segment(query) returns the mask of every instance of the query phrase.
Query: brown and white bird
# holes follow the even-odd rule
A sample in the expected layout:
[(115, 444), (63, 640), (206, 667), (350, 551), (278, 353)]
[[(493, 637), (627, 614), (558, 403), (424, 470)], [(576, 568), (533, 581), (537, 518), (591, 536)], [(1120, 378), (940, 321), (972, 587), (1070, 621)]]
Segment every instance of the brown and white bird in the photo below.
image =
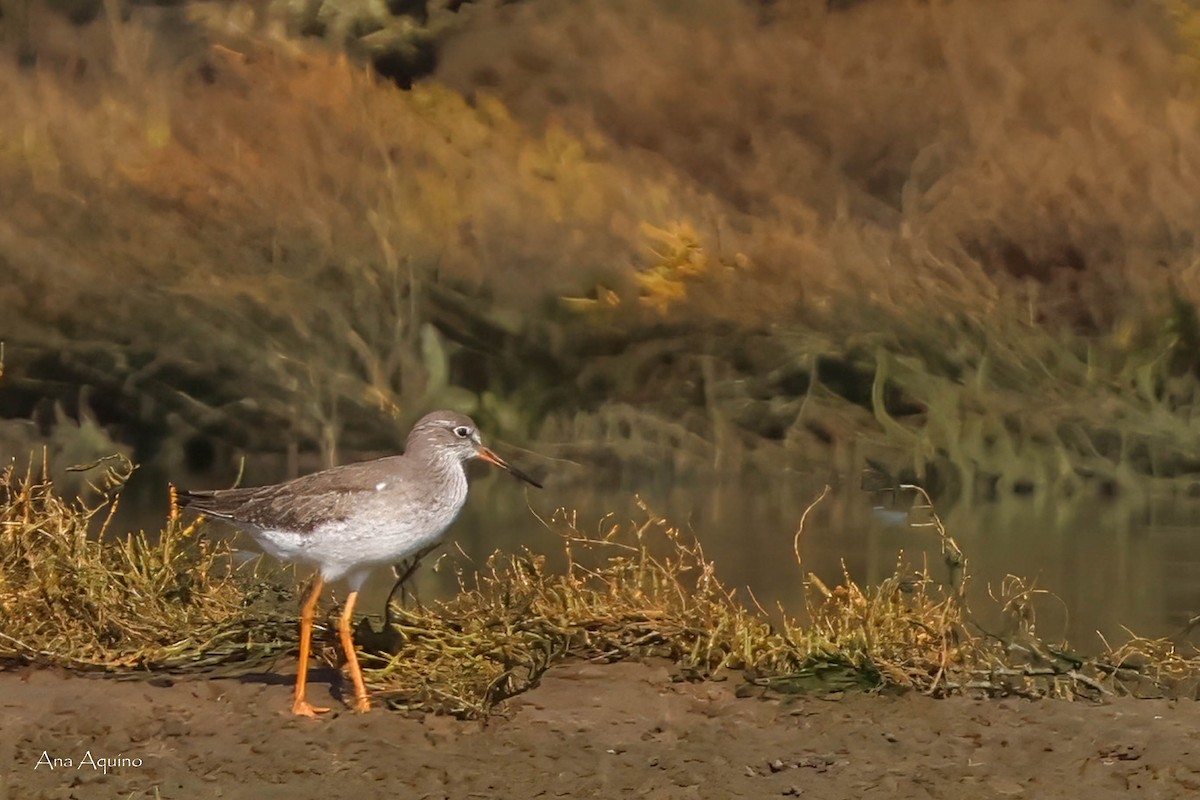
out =
[(329, 709), (314, 707), (306, 698), (307, 669), (315, 610), (325, 583), (345, 578), (350, 588), (340, 620), (340, 637), (354, 685), (357, 712), (369, 711), (370, 703), (353, 643), (351, 620), (357, 596), (373, 566), (395, 564), (436, 544), (463, 507), (468, 491), (465, 462), (478, 457), (504, 469), (539, 489), (542, 485), (509, 464), (484, 445), (474, 422), (467, 416), (450, 411), (436, 411), (425, 416), (411, 429), (403, 455), (336, 467), (270, 486), (209, 491), (179, 491), (178, 505), (229, 522), (250, 534), (268, 553), (282, 561), (313, 565), (319, 571), (301, 614), (300, 660), (293, 705), (294, 714), (312, 716)]

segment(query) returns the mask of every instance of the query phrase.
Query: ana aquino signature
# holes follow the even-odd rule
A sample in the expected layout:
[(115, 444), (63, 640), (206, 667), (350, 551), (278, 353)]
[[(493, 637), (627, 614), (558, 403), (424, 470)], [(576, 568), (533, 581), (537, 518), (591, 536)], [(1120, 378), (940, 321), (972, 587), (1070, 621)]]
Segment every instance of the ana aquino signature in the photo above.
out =
[(98, 756), (93, 755), (92, 751), (88, 750), (78, 759), (67, 757), (50, 756), (48, 751), (43, 751), (33, 769), (47, 768), (52, 771), (59, 769), (72, 769), (77, 771), (86, 767), (107, 774), (110, 769), (125, 767), (139, 768), (143, 764), (141, 757), (129, 757), (119, 753), (116, 757), (102, 755)]

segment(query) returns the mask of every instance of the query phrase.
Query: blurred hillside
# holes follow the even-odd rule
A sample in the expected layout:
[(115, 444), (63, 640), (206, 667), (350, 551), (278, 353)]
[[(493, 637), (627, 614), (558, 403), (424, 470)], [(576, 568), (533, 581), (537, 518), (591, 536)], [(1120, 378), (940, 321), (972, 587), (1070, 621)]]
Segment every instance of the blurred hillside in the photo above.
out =
[(389, 12), (339, 5), (185, 3), (169, 8), (103, 6), (89, 15), (6, 0), (0, 106), (0, 335), (7, 347), (0, 415), (52, 424), (54, 404), (94, 416), (141, 457), (179, 462), (203, 440), (223, 451), (316, 451), (327, 464), (353, 452), (395, 447), (401, 425), (435, 405), (476, 413), (484, 427), (553, 455), (620, 467), (735, 471), (852, 462), (875, 451), (953, 488), (985, 491), (1134, 485), (1148, 477), (1191, 484), (1200, 448), (1190, 415), (1197, 395), (1197, 222), (1200, 218), (1196, 16), (1187, 3), (1093, 1), (768, 3), (733, 0), (402, 4)]

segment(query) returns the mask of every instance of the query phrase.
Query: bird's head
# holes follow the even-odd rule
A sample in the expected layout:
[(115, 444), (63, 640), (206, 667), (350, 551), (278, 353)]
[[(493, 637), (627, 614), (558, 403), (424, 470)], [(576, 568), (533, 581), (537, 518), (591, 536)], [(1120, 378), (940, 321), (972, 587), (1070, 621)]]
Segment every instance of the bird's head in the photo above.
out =
[(453, 411), (438, 411), (428, 414), (416, 423), (409, 435), (406, 452), (421, 450), (464, 462), (474, 458), (479, 458), (508, 471), (516, 477), (538, 488), (542, 488), (541, 484), (511, 465), (483, 444), (477, 426), (470, 417)]

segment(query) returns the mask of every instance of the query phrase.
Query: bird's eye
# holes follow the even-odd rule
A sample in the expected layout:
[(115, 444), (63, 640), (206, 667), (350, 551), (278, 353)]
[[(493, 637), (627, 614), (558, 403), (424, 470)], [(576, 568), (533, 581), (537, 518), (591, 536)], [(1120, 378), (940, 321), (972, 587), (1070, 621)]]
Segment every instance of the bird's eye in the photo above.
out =
[(465, 426), (457, 426), (453, 431), (458, 437), (463, 438), (468, 438), (471, 432), (469, 427)]

